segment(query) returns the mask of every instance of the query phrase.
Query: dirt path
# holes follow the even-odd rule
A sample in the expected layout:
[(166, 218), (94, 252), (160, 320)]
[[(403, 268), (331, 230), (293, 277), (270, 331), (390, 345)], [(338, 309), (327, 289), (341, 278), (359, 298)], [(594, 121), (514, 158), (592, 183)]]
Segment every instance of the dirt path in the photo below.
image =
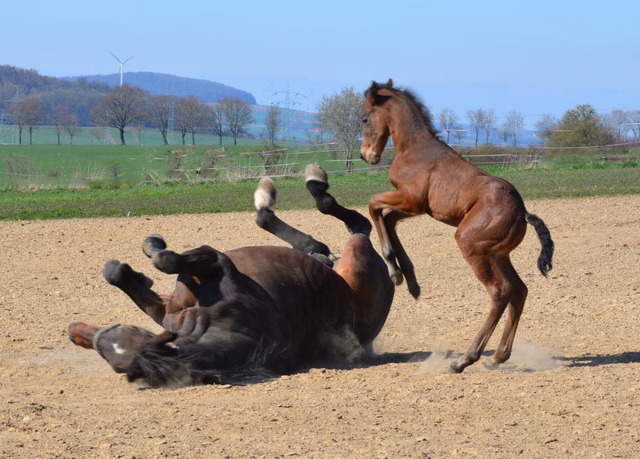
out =
[[(388, 363), (349, 370), (318, 369), (250, 387), (194, 387), (172, 390), (151, 390), (127, 383), (93, 352), (74, 347), (66, 336), (66, 326), (77, 319), (100, 324), (124, 322), (156, 329), (124, 294), (104, 282), (100, 270), (110, 257), (129, 262), (153, 278), (160, 292), (171, 290), (172, 279), (154, 270), (139, 248), (144, 236), (154, 231), (163, 234), (173, 249), (182, 250), (206, 243), (221, 249), (278, 241), (256, 227), (250, 214), (239, 214), (38, 222), (0, 222), (0, 248), (3, 277), (0, 294), (0, 458), (99, 457), (200, 457), (442, 458), (447, 457), (640, 457), (640, 197), (529, 202), (528, 209), (543, 218), (551, 229), (557, 248), (556, 267), (545, 281), (534, 268), (540, 245), (531, 230), (512, 258), (530, 291), (511, 364), (501, 371), (487, 371), (481, 361), (461, 375), (440, 374), (446, 361), (432, 351), (464, 351), (487, 313), (488, 298), (463, 261), (453, 240), (453, 229), (423, 217), (402, 224), (400, 234), (415, 263), (423, 295), (417, 303), (401, 288), (387, 323), (375, 345), (377, 352), (392, 353)], [(339, 251), (347, 235), (339, 223), (315, 211), (282, 212), (280, 216)], [(488, 347), (492, 350), (502, 329), (500, 325)]]

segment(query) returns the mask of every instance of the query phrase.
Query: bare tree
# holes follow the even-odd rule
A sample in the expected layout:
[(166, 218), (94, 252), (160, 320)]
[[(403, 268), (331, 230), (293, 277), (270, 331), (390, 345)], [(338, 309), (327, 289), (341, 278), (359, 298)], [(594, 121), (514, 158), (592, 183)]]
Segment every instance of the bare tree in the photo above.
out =
[(192, 136), (192, 145), (195, 145), (195, 135), (196, 131), (204, 126), (207, 116), (207, 112), (204, 106), (199, 102), (197, 98), (193, 96), (190, 96), (177, 99), (177, 106), (176, 115), (177, 119), (176, 123), (182, 137), (182, 143), (185, 144), (185, 137), (188, 131)]
[(634, 137), (635, 141), (640, 141), (640, 110), (636, 110), (629, 113), (629, 118), (631, 125), (630, 124)]
[(211, 129), (215, 135), (219, 136), (219, 142), (221, 146), (222, 144), (223, 136), (225, 132), (225, 128), (224, 107), (219, 103), (214, 104), (210, 112)]
[(42, 100), (37, 95), (30, 95), (20, 98), (19, 100), (12, 102), (10, 109), (13, 114), (14, 121), (18, 127), (19, 137), (19, 144), (22, 145), (22, 133), (25, 127), (28, 129), (29, 135), (29, 144), (32, 144), (32, 134), (40, 120), (42, 115)]
[(495, 129), (496, 121), (497, 123), (497, 118), (495, 113), (493, 109), (488, 110), (484, 111), (484, 118), (482, 127), (485, 134), (485, 145), (489, 144), (489, 139), (491, 134)]
[(174, 103), (174, 98), (171, 96), (152, 96), (148, 108), (147, 116), (149, 121), (162, 135), (164, 145), (168, 145), (168, 133), (171, 114)]
[(323, 96), (318, 106), (318, 117), (323, 128), (323, 130), (331, 134), (333, 138), (345, 151), (346, 168), (348, 172), (352, 172), (354, 168), (353, 163), (353, 151), (359, 149), (362, 129), (362, 120), (361, 113), (364, 100), (363, 95), (355, 92), (353, 87), (343, 88), (341, 92), (328, 96)]
[(247, 125), (254, 121), (250, 106), (244, 100), (237, 98), (225, 98), (219, 102), (222, 108), (225, 124), (234, 141), (234, 145), (237, 145), (237, 138), (244, 133)]
[(547, 142), (552, 135), (554, 130), (557, 129), (558, 120), (555, 116), (548, 114), (544, 114), (535, 124), (536, 134), (540, 139)]
[(57, 144), (61, 146), (61, 135), (64, 131), (66, 122), (69, 115), (67, 110), (65, 106), (61, 105), (57, 105), (53, 107), (50, 116), (50, 122), (52, 126), (53, 126), (57, 136)]
[(469, 110), (467, 113), (467, 117), (474, 132), (475, 136), (475, 146), (477, 149), (479, 136), (484, 129), (485, 111), (481, 108), (475, 110)]
[(512, 137), (513, 141), (513, 146), (517, 148), (518, 144), (518, 139), (522, 134), (524, 130), (524, 116), (512, 109), (507, 115), (504, 123), (503, 124), (503, 132), (507, 133), (508, 136)]
[(265, 127), (263, 131), (271, 147), (275, 144), (275, 139), (282, 126), (282, 122), (281, 109), (276, 105), (271, 105), (268, 110), (265, 120)]
[(452, 110), (448, 108), (444, 108), (439, 115), (440, 128), (447, 132), (447, 144), (451, 143), (450, 142), (450, 136), (454, 129), (455, 129), (458, 122), (458, 117), (456, 113)]
[(121, 144), (126, 145), (124, 134), (127, 127), (140, 121), (144, 116), (144, 91), (137, 87), (130, 86), (125, 84), (112, 90), (110, 94), (96, 104), (92, 111), (93, 118), (101, 125), (104, 126), (114, 127), (119, 131)]
[(80, 128), (78, 123), (78, 119), (77, 115), (73, 114), (67, 114), (64, 125), (64, 129), (70, 137), (70, 145), (74, 144), (73, 143), (73, 138), (80, 132)]
[(459, 145), (461, 145), (461, 143), (465, 136), (467, 131), (458, 126), (457, 128), (453, 130), (454, 137), (456, 137), (457, 143)]
[(92, 127), (90, 130), (91, 135), (94, 137), (96, 145), (100, 143), (100, 140), (103, 134), (103, 129), (98, 127)]
[(608, 117), (610, 126), (617, 134), (617, 139), (620, 140), (622, 139), (629, 129), (629, 112), (622, 110), (613, 110)]

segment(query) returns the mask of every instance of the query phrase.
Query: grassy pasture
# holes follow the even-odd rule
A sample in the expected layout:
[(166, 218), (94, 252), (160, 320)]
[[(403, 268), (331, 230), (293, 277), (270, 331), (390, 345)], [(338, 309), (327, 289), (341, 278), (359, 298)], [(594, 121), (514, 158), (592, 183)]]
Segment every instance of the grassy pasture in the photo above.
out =
[[(253, 207), (253, 195), (257, 180), (248, 180), (232, 183), (214, 183), (210, 184), (125, 187), (114, 189), (44, 189), (28, 192), (7, 190), (0, 192), (0, 220), (40, 219), (158, 215), (239, 211), (251, 211)], [(604, 196), (640, 193), (640, 168), (609, 167), (605, 169), (559, 170), (548, 169), (520, 170), (495, 170), (496, 175), (502, 176), (516, 186), (525, 199)], [(344, 206), (365, 206), (373, 194), (391, 189), (387, 172), (379, 173), (364, 173), (332, 176), (332, 193)], [(278, 188), (278, 209), (312, 208), (314, 204), (300, 178), (283, 178), (276, 181)]]

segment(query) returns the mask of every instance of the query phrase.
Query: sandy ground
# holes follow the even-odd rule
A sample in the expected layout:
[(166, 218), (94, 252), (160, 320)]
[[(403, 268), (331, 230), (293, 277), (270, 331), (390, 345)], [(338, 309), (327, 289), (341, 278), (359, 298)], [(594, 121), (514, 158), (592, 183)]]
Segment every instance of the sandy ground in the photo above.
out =
[[(557, 248), (556, 266), (547, 281), (534, 268), (540, 245), (531, 229), (512, 259), (530, 290), (511, 363), (496, 372), (484, 368), (483, 359), (461, 375), (442, 374), (448, 362), (443, 351), (464, 352), (487, 313), (488, 298), (457, 251), (452, 229), (425, 217), (403, 223), (399, 232), (415, 264), (424, 295), (416, 302), (401, 288), (386, 324), (374, 347), (384, 357), (376, 364), (348, 369), (316, 369), (248, 387), (205, 386), (158, 391), (125, 382), (96, 353), (73, 346), (65, 335), (68, 323), (79, 320), (102, 324), (122, 322), (158, 329), (125, 295), (102, 280), (101, 267), (110, 257), (126, 261), (155, 280), (158, 292), (170, 291), (173, 279), (154, 270), (139, 248), (147, 233), (161, 232), (174, 250), (188, 249), (206, 243), (224, 250), (246, 245), (279, 243), (254, 225), (251, 213), (236, 214), (32, 222), (0, 222), (1, 283), (0, 293), (0, 458), (100, 457), (221, 457), (439, 458), (446, 457), (640, 457), (640, 197), (528, 202), (528, 209), (543, 218), (551, 229)], [(340, 251), (347, 235), (339, 222), (313, 211), (280, 212), (282, 218)], [(487, 349), (491, 351), (502, 331), (500, 325)]]

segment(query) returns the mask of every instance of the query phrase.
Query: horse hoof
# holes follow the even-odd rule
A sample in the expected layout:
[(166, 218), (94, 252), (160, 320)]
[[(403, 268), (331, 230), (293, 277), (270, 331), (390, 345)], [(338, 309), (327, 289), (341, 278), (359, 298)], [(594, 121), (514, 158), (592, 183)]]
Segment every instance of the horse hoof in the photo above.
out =
[(152, 260), (155, 267), (161, 271), (167, 274), (178, 274), (180, 261), (180, 255), (179, 255), (172, 251), (164, 250), (165, 251), (157, 252), (153, 255)]
[(167, 248), (167, 244), (161, 235), (157, 234), (151, 234), (145, 238), (142, 247), (143, 252), (147, 257), (151, 258), (154, 252), (164, 250)]
[(110, 285), (117, 286), (121, 286), (128, 280), (142, 285), (146, 288), (151, 288), (153, 285), (153, 281), (141, 273), (136, 272), (127, 264), (123, 264), (116, 260), (110, 260), (103, 266), (103, 274), (106, 280)]
[(271, 178), (267, 177), (263, 177), (259, 182), (258, 186), (254, 194), (254, 203), (256, 210), (267, 209), (271, 208), (275, 205), (276, 201), (277, 190), (275, 184)]
[(489, 359), (484, 362), (485, 369), (486, 368), (490, 370), (495, 370), (499, 369), (500, 363), (497, 362), (492, 359)]
[(416, 283), (408, 283), (408, 289), (413, 298), (417, 300), (419, 297), (421, 293), (421, 287)]
[(115, 286), (122, 283), (124, 278), (128, 267), (131, 272), (131, 268), (125, 264), (121, 264), (118, 260), (112, 259), (105, 263), (103, 270), (103, 275), (106, 281), (111, 285)]
[(315, 164), (310, 164), (306, 166), (304, 171), (305, 179), (305, 183), (312, 180), (328, 184), (328, 176), (325, 170), (321, 168), (318, 164), (314, 163)]
[(394, 272), (390, 274), (390, 277), (393, 282), (396, 286), (398, 286), (402, 284), (404, 279), (403, 274), (400, 272)]
[(459, 374), (463, 372), (464, 368), (464, 366), (463, 366), (456, 361), (454, 362), (452, 362), (449, 368), (449, 372), (455, 374)]

